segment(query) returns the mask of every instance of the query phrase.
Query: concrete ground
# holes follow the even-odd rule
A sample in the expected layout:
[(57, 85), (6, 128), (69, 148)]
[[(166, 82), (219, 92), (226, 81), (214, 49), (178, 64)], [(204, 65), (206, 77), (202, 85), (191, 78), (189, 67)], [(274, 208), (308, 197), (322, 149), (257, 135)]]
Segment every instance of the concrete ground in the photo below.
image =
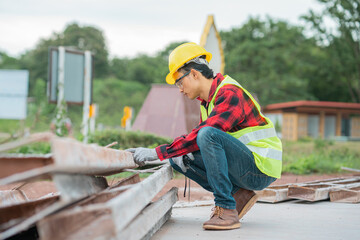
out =
[(329, 240), (333, 239), (340, 240), (360, 239), (360, 204), (334, 203), (327, 201), (314, 202), (312, 203), (301, 201), (290, 201), (276, 204), (264, 203), (256, 203), (252, 209), (241, 220), (241, 226), (239, 229), (227, 231), (206, 231), (202, 229), (202, 223), (206, 221), (210, 217), (212, 206), (173, 208), (172, 216), (163, 226), (151, 239), (156, 240), (167, 240), (202, 239), (206, 240), (215, 239), (255, 239), (259, 240), (268, 239), (280, 240), (285, 239), (324, 239)]

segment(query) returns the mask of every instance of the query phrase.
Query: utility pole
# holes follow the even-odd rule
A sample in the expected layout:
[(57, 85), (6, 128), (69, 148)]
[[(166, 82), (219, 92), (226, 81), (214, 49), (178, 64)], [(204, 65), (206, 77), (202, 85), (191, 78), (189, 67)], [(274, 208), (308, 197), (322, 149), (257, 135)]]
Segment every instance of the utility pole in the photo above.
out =
[(91, 52), (89, 51), (85, 51), (85, 59), (84, 80), (84, 92), (83, 111), (82, 132), (84, 138), (83, 139), (83, 143), (87, 143), (88, 142), (89, 124), (89, 112), (91, 96), (90, 90), (91, 84), (91, 73), (92, 69), (91, 64)]

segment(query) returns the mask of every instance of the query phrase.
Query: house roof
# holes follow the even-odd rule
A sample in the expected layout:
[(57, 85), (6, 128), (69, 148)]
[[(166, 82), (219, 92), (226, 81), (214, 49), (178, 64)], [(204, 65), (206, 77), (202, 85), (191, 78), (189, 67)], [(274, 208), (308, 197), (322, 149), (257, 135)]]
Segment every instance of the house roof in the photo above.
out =
[(320, 101), (308, 101), (302, 100), (300, 101), (296, 101), (279, 103), (267, 105), (264, 109), (264, 111), (275, 110), (281, 110), (289, 108), (306, 107), (329, 108), (336, 109), (342, 109), (355, 110), (359, 111), (360, 109), (360, 103), (352, 103), (340, 102)]
[(199, 123), (200, 117), (200, 102), (196, 100), (192, 101), (179, 92), (178, 88), (172, 85), (160, 84), (153, 84), (151, 89), (147, 96), (139, 113), (136, 118), (132, 128), (134, 130), (138, 130), (153, 133), (157, 135), (173, 138), (189, 133)]

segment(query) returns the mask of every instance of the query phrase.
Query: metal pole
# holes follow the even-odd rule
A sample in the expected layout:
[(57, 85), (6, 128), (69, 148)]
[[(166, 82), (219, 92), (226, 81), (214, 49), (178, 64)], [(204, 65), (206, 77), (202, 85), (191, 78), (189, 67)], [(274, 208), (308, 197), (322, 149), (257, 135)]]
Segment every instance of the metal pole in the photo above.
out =
[(91, 52), (89, 51), (85, 51), (85, 59), (84, 80), (84, 93), (83, 114), (83, 120), (82, 124), (83, 128), (82, 130), (83, 136), (83, 143), (87, 143), (88, 142), (89, 122), (89, 117), (90, 97), (91, 97), (90, 90), (91, 85), (90, 78), (92, 70), (91, 63)]
[(63, 103), (64, 99), (64, 87), (65, 59), (65, 49), (62, 45), (59, 48), (58, 68), (58, 87), (57, 106), (56, 125), (56, 131), (58, 135), (62, 135), (61, 128), (61, 124), (63, 120), (63, 115), (64, 107)]
[(58, 73), (58, 96), (57, 107), (61, 107), (61, 104), (64, 98), (64, 76), (65, 58), (65, 48), (61, 46), (59, 48)]

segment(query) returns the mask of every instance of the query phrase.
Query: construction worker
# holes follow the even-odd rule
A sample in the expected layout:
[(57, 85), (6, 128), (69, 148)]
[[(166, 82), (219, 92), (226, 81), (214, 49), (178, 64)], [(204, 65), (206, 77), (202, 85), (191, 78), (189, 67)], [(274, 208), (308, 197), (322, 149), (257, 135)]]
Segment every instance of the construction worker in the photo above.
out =
[(173, 168), (196, 182), (205, 189), (213, 193), (215, 204), (211, 218), (203, 224), (203, 229), (234, 229), (240, 227), (240, 220), (255, 203), (258, 197), (253, 190), (262, 190), (280, 177), (282, 162), (282, 144), (277, 136), (273, 123), (261, 113), (259, 105), (247, 90), (243, 88), (240, 84), (229, 76), (224, 76), (219, 73), (215, 75), (208, 65), (213, 55), (200, 46), (194, 43), (184, 43), (173, 50), (169, 57), (169, 73), (166, 78), (167, 84), (174, 84), (178, 87), (180, 92), (192, 100), (197, 99), (201, 101), (201, 122), (191, 133), (176, 138), (172, 143), (159, 146), (154, 149), (142, 148), (127, 149), (134, 154), (134, 161), (141, 166), (147, 161), (170, 159), (169, 160)]

